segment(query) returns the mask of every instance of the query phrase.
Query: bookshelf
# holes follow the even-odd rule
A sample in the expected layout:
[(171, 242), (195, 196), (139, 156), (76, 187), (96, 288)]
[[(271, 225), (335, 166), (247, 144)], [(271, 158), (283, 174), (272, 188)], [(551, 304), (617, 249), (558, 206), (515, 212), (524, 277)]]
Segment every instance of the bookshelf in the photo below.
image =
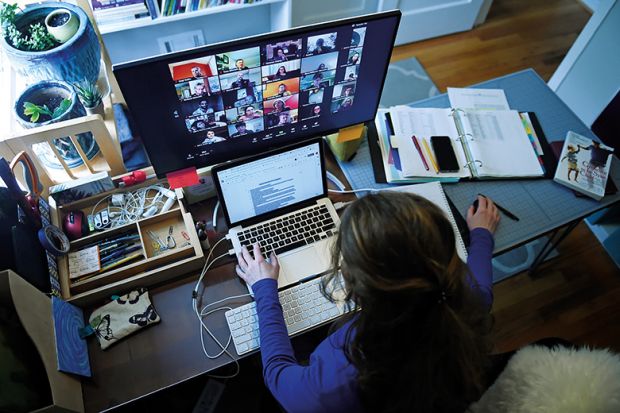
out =
[(283, 30), (291, 27), (291, 0), (262, 0), (257, 2), (245, 4), (227, 4), (169, 16), (162, 16), (155, 19), (145, 18), (113, 24), (100, 25), (99, 29), (113, 63), (118, 63), (158, 55), (167, 51), (162, 45), (166, 42), (168, 50), (175, 51), (198, 46), (274, 31)]

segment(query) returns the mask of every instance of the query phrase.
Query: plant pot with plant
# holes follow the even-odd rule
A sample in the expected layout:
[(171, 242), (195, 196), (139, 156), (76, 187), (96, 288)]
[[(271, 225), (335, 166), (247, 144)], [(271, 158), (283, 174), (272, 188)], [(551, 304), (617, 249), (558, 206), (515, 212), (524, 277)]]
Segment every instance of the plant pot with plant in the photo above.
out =
[(91, 83), (86, 80), (82, 81), (73, 85), (77, 93), (79, 99), (85, 108), (87, 113), (90, 115), (94, 114), (98, 114), (104, 117), (104, 109), (102, 101), (103, 96), (99, 88), (96, 83)]
[[(101, 50), (98, 39), (86, 13), (80, 8), (69, 3), (47, 2), (27, 6), (21, 11), (16, 4), (10, 4), (0, 1), (0, 26), (2, 30), (0, 37), (0, 45), (4, 49), (11, 66), (22, 76), (31, 82), (55, 79), (72, 83), (85, 79), (95, 83), (99, 75)], [(65, 34), (58, 34), (59, 38), (55, 37), (55, 27)], [(50, 32), (46, 27), (46, 23), (54, 27)], [(75, 29), (75, 31), (65, 40), (66, 35)]]
[[(86, 111), (78, 99), (77, 94), (68, 83), (60, 81), (42, 81), (27, 88), (19, 97), (15, 103), (14, 110), (18, 121), (24, 128), (31, 128), (43, 126), (53, 123), (84, 116)], [(70, 168), (81, 165), (83, 161), (69, 137), (54, 138), (54, 145), (60, 155)], [(45, 143), (33, 145), (33, 150), (45, 166), (57, 169), (62, 168), (51, 148)], [(81, 148), (90, 160), (99, 152), (99, 148), (91, 133), (78, 134), (77, 139)]]
[(45, 23), (47, 30), (59, 43), (64, 43), (70, 39), (77, 31), (79, 27), (79, 22), (77, 16), (67, 9), (59, 9), (53, 11), (46, 16)]

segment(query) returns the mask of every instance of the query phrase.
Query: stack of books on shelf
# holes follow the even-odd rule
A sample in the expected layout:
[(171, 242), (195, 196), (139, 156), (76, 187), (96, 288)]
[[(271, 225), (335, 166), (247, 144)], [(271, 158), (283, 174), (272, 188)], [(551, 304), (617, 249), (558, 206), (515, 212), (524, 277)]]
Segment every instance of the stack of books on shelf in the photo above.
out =
[(144, 0), (90, 0), (90, 2), (96, 22), (99, 26), (108, 25), (137, 20), (150, 17), (155, 18), (150, 12), (145, 4)]
[(494, 179), (551, 177), (555, 169), (555, 160), (533, 113), (520, 113), (509, 108), (503, 91), (487, 89), (449, 89), (452, 108), (415, 108), (400, 106), (379, 110), (375, 122), (378, 134), (378, 145), (380, 152), (381, 165), (373, 165), (378, 182), (399, 183), (412, 183), (433, 181), (454, 182), (463, 179)]
[[(161, 0), (161, 7), (159, 11), (159, 15), (164, 16), (168, 16), (190, 12), (191, 12), (207, 8), (221, 6), (227, 4), (244, 4), (257, 2), (261, 0)], [(154, 0), (147, 0), (147, 5), (149, 1), (156, 1)]]

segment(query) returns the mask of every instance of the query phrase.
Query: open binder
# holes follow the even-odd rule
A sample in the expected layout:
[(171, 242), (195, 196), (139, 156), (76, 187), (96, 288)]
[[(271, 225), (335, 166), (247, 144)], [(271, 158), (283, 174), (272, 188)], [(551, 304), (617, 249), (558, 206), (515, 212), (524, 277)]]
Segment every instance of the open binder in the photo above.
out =
[[(490, 111), (468, 111), (460, 109), (412, 108), (404, 106), (379, 111), (375, 123), (378, 134), (378, 141), (384, 170), (380, 180), (394, 183), (421, 182), (435, 180), (447, 182), (462, 179), (535, 178), (547, 175), (554, 167), (548, 163), (550, 152), (546, 141), (533, 114), (520, 114), (514, 110)], [(430, 136), (449, 136), (460, 167), (457, 172), (438, 173), (432, 168), (426, 169), (423, 160), (412, 139), (412, 135), (429, 143)], [(422, 156), (434, 156), (425, 151)]]

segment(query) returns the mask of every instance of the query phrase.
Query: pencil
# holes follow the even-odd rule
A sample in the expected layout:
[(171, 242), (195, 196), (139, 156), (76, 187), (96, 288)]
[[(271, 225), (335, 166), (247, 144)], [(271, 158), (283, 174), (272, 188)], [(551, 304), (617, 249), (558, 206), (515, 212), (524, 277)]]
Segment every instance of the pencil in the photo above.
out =
[(433, 154), (426, 140), (427, 139), (422, 138), (422, 141), (425, 149), (429, 155), (429, 158), (433, 167), (435, 171), (435, 173), (438, 173), (439, 172), (437, 164)]

